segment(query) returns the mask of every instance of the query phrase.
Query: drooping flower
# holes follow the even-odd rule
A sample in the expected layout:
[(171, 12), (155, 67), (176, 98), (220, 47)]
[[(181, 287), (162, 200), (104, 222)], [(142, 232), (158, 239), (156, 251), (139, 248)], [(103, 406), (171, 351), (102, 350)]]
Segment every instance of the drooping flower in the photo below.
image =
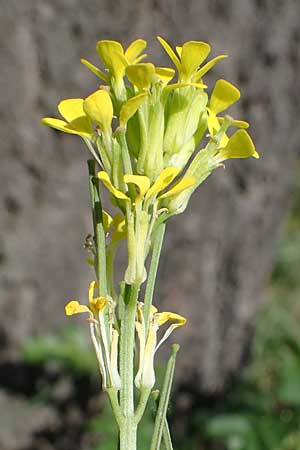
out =
[(66, 315), (70, 316), (76, 314), (85, 313), (89, 313), (90, 331), (92, 340), (102, 377), (102, 383), (104, 388), (109, 387), (120, 389), (121, 385), (121, 381), (118, 370), (118, 347), (119, 331), (113, 326), (112, 319), (112, 315), (108, 314), (109, 326), (109, 331), (107, 332), (104, 315), (107, 307), (112, 306), (112, 300), (106, 297), (100, 296), (94, 296), (94, 293), (97, 283), (94, 281), (90, 283), (88, 296), (89, 300), (89, 305), (80, 304), (77, 300), (73, 300), (68, 303), (65, 308)]
[[(137, 312), (136, 329), (139, 340), (139, 367), (135, 379), (136, 387), (151, 389), (155, 382), (154, 357), (156, 352), (163, 343), (171, 334), (175, 329), (182, 326), (186, 323), (186, 319), (182, 316), (178, 314), (170, 312), (165, 312), (159, 313), (156, 307), (155, 308), (152, 304), (147, 326), (145, 324), (143, 312), (143, 304), (139, 303), (137, 307)], [(157, 334), (160, 327), (168, 323), (169, 321), (171, 323), (159, 341), (157, 337)]]
[(85, 313), (85, 312), (89, 313), (91, 319), (98, 319), (99, 314), (103, 313), (103, 312), (106, 307), (108, 303), (108, 298), (99, 296), (94, 297), (94, 293), (96, 285), (96, 281), (90, 282), (88, 300), (89, 298), (89, 306), (81, 304), (76, 300), (73, 300), (68, 303), (65, 308), (66, 314), (68, 316), (76, 314)]

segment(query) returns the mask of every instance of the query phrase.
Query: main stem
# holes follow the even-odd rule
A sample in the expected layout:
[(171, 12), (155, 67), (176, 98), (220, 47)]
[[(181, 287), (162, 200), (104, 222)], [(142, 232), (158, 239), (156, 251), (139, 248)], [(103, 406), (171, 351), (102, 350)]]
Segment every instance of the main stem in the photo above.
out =
[(136, 450), (137, 426), (134, 415), (135, 410), (134, 403), (134, 359), (135, 337), (135, 323), (136, 307), (140, 284), (136, 283), (131, 285), (126, 285), (124, 296), (124, 304), (125, 302), (124, 314), (122, 320), (120, 336), (120, 374), (122, 382), (122, 386), (120, 392), (120, 405), (124, 418), (120, 427), (120, 450)]

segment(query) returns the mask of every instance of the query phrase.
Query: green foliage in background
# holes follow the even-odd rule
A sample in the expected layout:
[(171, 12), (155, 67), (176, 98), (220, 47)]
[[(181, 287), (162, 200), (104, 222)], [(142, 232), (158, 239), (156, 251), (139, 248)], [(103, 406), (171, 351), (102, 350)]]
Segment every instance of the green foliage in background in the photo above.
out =
[(95, 361), (94, 354), (90, 348), (89, 341), (82, 331), (76, 326), (67, 326), (55, 335), (41, 335), (33, 337), (27, 340), (23, 348), (23, 357), (25, 361), (31, 364), (45, 364), (48, 362), (54, 361), (69, 369), (76, 374), (89, 374), (96, 377), (97, 371), (97, 361)]

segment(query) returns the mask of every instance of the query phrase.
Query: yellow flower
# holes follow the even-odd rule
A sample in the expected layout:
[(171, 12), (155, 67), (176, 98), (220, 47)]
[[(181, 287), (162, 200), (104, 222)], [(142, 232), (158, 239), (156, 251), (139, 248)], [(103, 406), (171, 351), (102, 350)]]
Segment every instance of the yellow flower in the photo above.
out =
[(83, 104), (83, 108), (87, 116), (100, 127), (101, 131), (107, 134), (111, 134), (111, 124), (113, 116), (113, 105), (109, 93), (105, 90), (100, 89), (93, 93), (84, 100)]
[(96, 48), (100, 58), (107, 68), (112, 76), (116, 79), (124, 78), (125, 70), (126, 66), (131, 64), (135, 64), (145, 58), (147, 56), (144, 54), (140, 55), (145, 48), (147, 44), (146, 40), (138, 39), (130, 44), (126, 51), (125, 51), (120, 43), (115, 41), (109, 40), (104, 40), (98, 41)]
[(104, 316), (105, 308), (110, 305), (111, 307), (111, 301), (105, 297), (94, 296), (94, 291), (97, 283), (94, 281), (90, 283), (88, 296), (89, 298), (89, 304), (88, 306), (80, 304), (76, 299), (71, 301), (65, 306), (66, 315), (70, 316), (71, 315), (83, 313), (88, 313), (90, 317), (90, 330), (92, 341), (94, 347), (102, 377), (103, 388), (112, 387), (119, 390), (121, 386), (121, 381), (118, 369), (118, 345), (119, 333), (113, 326), (112, 314), (108, 315), (109, 327), (109, 331), (107, 331)]
[(222, 162), (228, 159), (241, 158), (246, 158), (253, 157), (258, 160), (259, 155), (255, 148), (254, 144), (250, 136), (244, 129), (240, 129), (233, 134), (228, 140), (227, 144), (224, 148), (220, 148), (216, 156), (215, 157), (215, 161)]
[(41, 120), (42, 123), (53, 128), (67, 133), (74, 134), (78, 135), (82, 137), (91, 139), (93, 135), (93, 130), (90, 118), (86, 114), (83, 107), (85, 101), (81, 98), (70, 99), (62, 100), (58, 105), (58, 110), (62, 116), (65, 120), (58, 119), (54, 118), (50, 118), (46, 117)]
[[(210, 135), (213, 136), (219, 131), (224, 120), (224, 117), (217, 117), (217, 113), (218, 114), (224, 111), (239, 100), (240, 96), (240, 91), (233, 85), (227, 81), (220, 78), (216, 83), (211, 95), (209, 103), (207, 107), (207, 124)], [(250, 126), (247, 122), (239, 120), (233, 120), (230, 124), (239, 128), (247, 128)], [(221, 147), (225, 146), (228, 142), (228, 138), (226, 134), (225, 134), (221, 142)]]
[(155, 70), (155, 66), (151, 63), (140, 63), (142, 64), (131, 65), (126, 68), (126, 75), (128, 79), (139, 91), (148, 90), (153, 82), (155, 78), (156, 71)]
[(123, 104), (121, 108), (119, 118), (120, 126), (122, 127), (126, 127), (126, 125), (129, 120), (136, 112), (141, 105), (146, 99), (147, 97), (147, 93), (142, 93), (130, 98), (130, 99), (123, 103)]
[(167, 208), (170, 214), (178, 214), (184, 211), (192, 194), (199, 185), (218, 167), (223, 166), (223, 162), (229, 159), (253, 157), (257, 159), (259, 155), (249, 134), (243, 129), (237, 130), (231, 137), (226, 139), (227, 144), (224, 144), (223, 137), (227, 128), (232, 120), (228, 117), (225, 117), (221, 128), (209, 141), (205, 148), (199, 151), (187, 169), (186, 176), (192, 177), (196, 180), (193, 186), (163, 202), (163, 206)]
[(199, 88), (206, 88), (207, 86), (202, 83), (191, 82), (190, 80), (185, 81), (181, 79), (181, 82), (172, 84), (168, 84), (174, 76), (174, 69), (168, 68), (160, 68), (156, 67), (151, 63), (144, 63), (140, 64), (131, 65), (126, 68), (126, 75), (128, 79), (135, 88), (140, 92), (144, 91), (148, 91), (152, 85), (156, 83), (160, 83), (164, 89), (164, 93), (168, 93), (172, 90), (180, 88), (189, 86), (193, 86)]
[(192, 81), (196, 82), (219, 61), (227, 57), (227, 55), (221, 55), (210, 61), (201, 68), (199, 70), (199, 67), (209, 54), (211, 50), (210, 45), (204, 42), (198, 41), (189, 41), (184, 43), (182, 47), (176, 46), (176, 54), (171, 47), (162, 37), (158, 36), (158, 40), (178, 70), (179, 76), (179, 81), (184, 83)]
[(89, 290), (89, 294), (88, 296), (89, 300), (89, 304), (88, 306), (80, 304), (77, 300), (73, 300), (68, 303), (65, 308), (66, 315), (70, 316), (71, 315), (88, 312), (91, 318), (98, 318), (99, 313), (102, 313), (106, 307), (108, 303), (108, 299), (105, 297), (94, 297), (94, 291), (97, 284), (95, 281), (90, 283)]
[[(148, 204), (153, 198), (157, 198), (157, 201), (177, 194), (192, 186), (195, 182), (195, 179), (191, 177), (184, 177), (165, 192), (161, 193), (163, 191), (173, 182), (180, 172), (180, 169), (173, 167), (168, 167), (163, 169), (159, 176), (152, 185), (148, 177), (141, 175), (132, 175), (128, 174), (124, 175), (124, 182), (127, 184), (133, 183), (138, 189), (135, 199), (135, 205), (139, 205), (143, 199)], [(106, 187), (113, 195), (115, 197), (120, 200), (130, 201), (130, 197), (118, 189), (114, 187), (108, 175), (105, 171), (100, 171), (97, 175), (98, 177)]]
[(96, 49), (101, 60), (108, 70), (108, 75), (85, 59), (81, 59), (82, 63), (97, 76), (106, 82), (110, 81), (112, 86), (116, 91), (117, 97), (122, 96), (122, 92), (124, 91), (124, 87), (123, 78), (125, 74), (125, 70), (128, 65), (136, 64), (146, 57), (146, 54), (141, 54), (146, 47), (147, 43), (144, 39), (137, 39), (130, 44), (128, 48), (124, 51), (123, 47), (119, 42), (110, 40), (102, 40), (97, 42)]
[[(195, 183), (195, 179), (190, 177), (184, 177), (179, 181), (165, 191), (178, 175), (180, 170), (174, 167), (169, 167), (164, 169), (156, 180), (152, 185), (148, 177), (141, 175), (126, 174), (123, 178), (125, 185), (135, 185), (134, 194), (127, 194), (113, 186), (108, 174), (104, 171), (98, 172), (97, 176), (111, 193), (118, 201), (125, 201), (126, 209), (126, 228), (128, 252), (128, 266), (125, 272), (125, 280), (127, 284), (131, 284), (135, 282), (143, 282), (146, 277), (146, 270), (144, 264), (151, 240), (151, 235), (153, 227), (159, 213), (158, 208), (159, 202), (169, 197), (173, 197), (187, 189)], [(153, 201), (153, 206), (152, 211), (149, 207)], [(127, 207), (131, 205), (133, 208)]]
[[(186, 319), (182, 316), (178, 314), (170, 312), (165, 312), (159, 313), (157, 309), (152, 304), (149, 319), (147, 337), (146, 334), (146, 328), (143, 315), (143, 304), (139, 302), (137, 309), (137, 314), (136, 329), (139, 340), (139, 368), (135, 379), (135, 383), (138, 388), (152, 388), (155, 382), (154, 359), (155, 354), (158, 349), (165, 341), (175, 329), (182, 326), (186, 323)], [(171, 323), (159, 341), (157, 343), (157, 335), (159, 328), (169, 322)]]

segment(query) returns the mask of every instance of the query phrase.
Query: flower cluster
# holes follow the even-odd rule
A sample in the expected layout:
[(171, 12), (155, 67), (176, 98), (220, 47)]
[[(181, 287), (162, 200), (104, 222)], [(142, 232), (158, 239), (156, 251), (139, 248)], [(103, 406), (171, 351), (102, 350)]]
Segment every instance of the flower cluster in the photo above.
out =
[[(250, 124), (222, 114), (241, 97), (239, 90), (226, 80), (218, 79), (209, 96), (202, 77), (227, 55), (221, 55), (205, 62), (211, 50), (207, 43), (194, 41), (186, 42), (175, 50), (160, 36), (159, 41), (175, 67), (158, 67), (150, 62), (145, 62), (146, 41), (137, 38), (125, 51), (119, 42), (102, 40), (97, 43), (96, 49), (102, 65), (102, 70), (83, 58), (82, 63), (103, 83), (96, 91), (84, 98), (63, 99), (58, 106), (58, 110), (63, 119), (51, 118), (41, 119), (44, 124), (61, 131), (80, 136), (100, 167), (96, 179), (110, 192), (112, 213), (101, 210), (101, 219), (105, 232), (105, 268), (107, 283), (107, 293), (94, 298), (95, 283), (90, 286), (89, 306), (83, 306), (73, 300), (66, 307), (67, 314), (89, 312), (91, 333), (100, 365), (104, 386), (120, 387), (121, 381), (118, 369), (118, 347), (119, 331), (115, 311), (115, 305), (119, 298), (115, 291), (113, 277), (113, 265), (117, 248), (123, 238), (127, 241), (128, 259), (123, 281), (127, 286), (140, 285), (147, 279), (145, 262), (153, 244), (153, 236), (158, 227), (170, 217), (184, 211), (193, 192), (215, 169), (223, 165), (224, 161), (233, 158), (259, 158), (249, 134), (245, 130)], [(159, 327), (169, 320), (175, 321), (164, 335), (163, 341), (175, 327), (185, 324), (185, 319), (173, 313), (158, 313), (155, 308), (145, 320), (142, 304), (138, 303), (136, 315), (136, 329), (140, 344), (139, 368), (136, 377), (136, 386), (152, 387), (154, 381), (153, 360), (157, 345), (157, 332)], [(96, 267), (95, 259), (99, 249), (95, 248), (90, 263)], [(230, 127), (236, 127), (236, 131), (227, 134)]]
[[(246, 130), (248, 123), (219, 115), (239, 99), (240, 94), (237, 88), (227, 81), (221, 79), (216, 82), (209, 99), (203, 77), (216, 63), (227, 56), (221, 55), (202, 65), (210, 52), (208, 43), (191, 41), (176, 49), (176, 54), (166, 41), (159, 37), (160, 42), (177, 69), (177, 79), (175, 83), (171, 83), (175, 75), (175, 69), (167, 67), (157, 67), (149, 62), (141, 62), (147, 55), (142, 53), (146, 46), (146, 41), (139, 39), (133, 42), (125, 51), (119, 42), (104, 40), (97, 42), (97, 52), (105, 68), (105, 72), (84, 59), (81, 62), (106, 84), (84, 99), (77, 98), (64, 100), (59, 103), (58, 110), (64, 119), (44, 118), (43, 123), (59, 130), (81, 136), (103, 170), (98, 174), (99, 178), (112, 194), (114, 203), (127, 219), (125, 225), (127, 229), (129, 261), (125, 279), (128, 284), (145, 279), (144, 263), (151, 240), (151, 234), (156, 222), (184, 211), (193, 192), (204, 179), (227, 159), (236, 158), (259, 157)], [(196, 149), (208, 131), (207, 144), (195, 154)], [(226, 131), (230, 126), (239, 127), (237, 131), (228, 138)]]

